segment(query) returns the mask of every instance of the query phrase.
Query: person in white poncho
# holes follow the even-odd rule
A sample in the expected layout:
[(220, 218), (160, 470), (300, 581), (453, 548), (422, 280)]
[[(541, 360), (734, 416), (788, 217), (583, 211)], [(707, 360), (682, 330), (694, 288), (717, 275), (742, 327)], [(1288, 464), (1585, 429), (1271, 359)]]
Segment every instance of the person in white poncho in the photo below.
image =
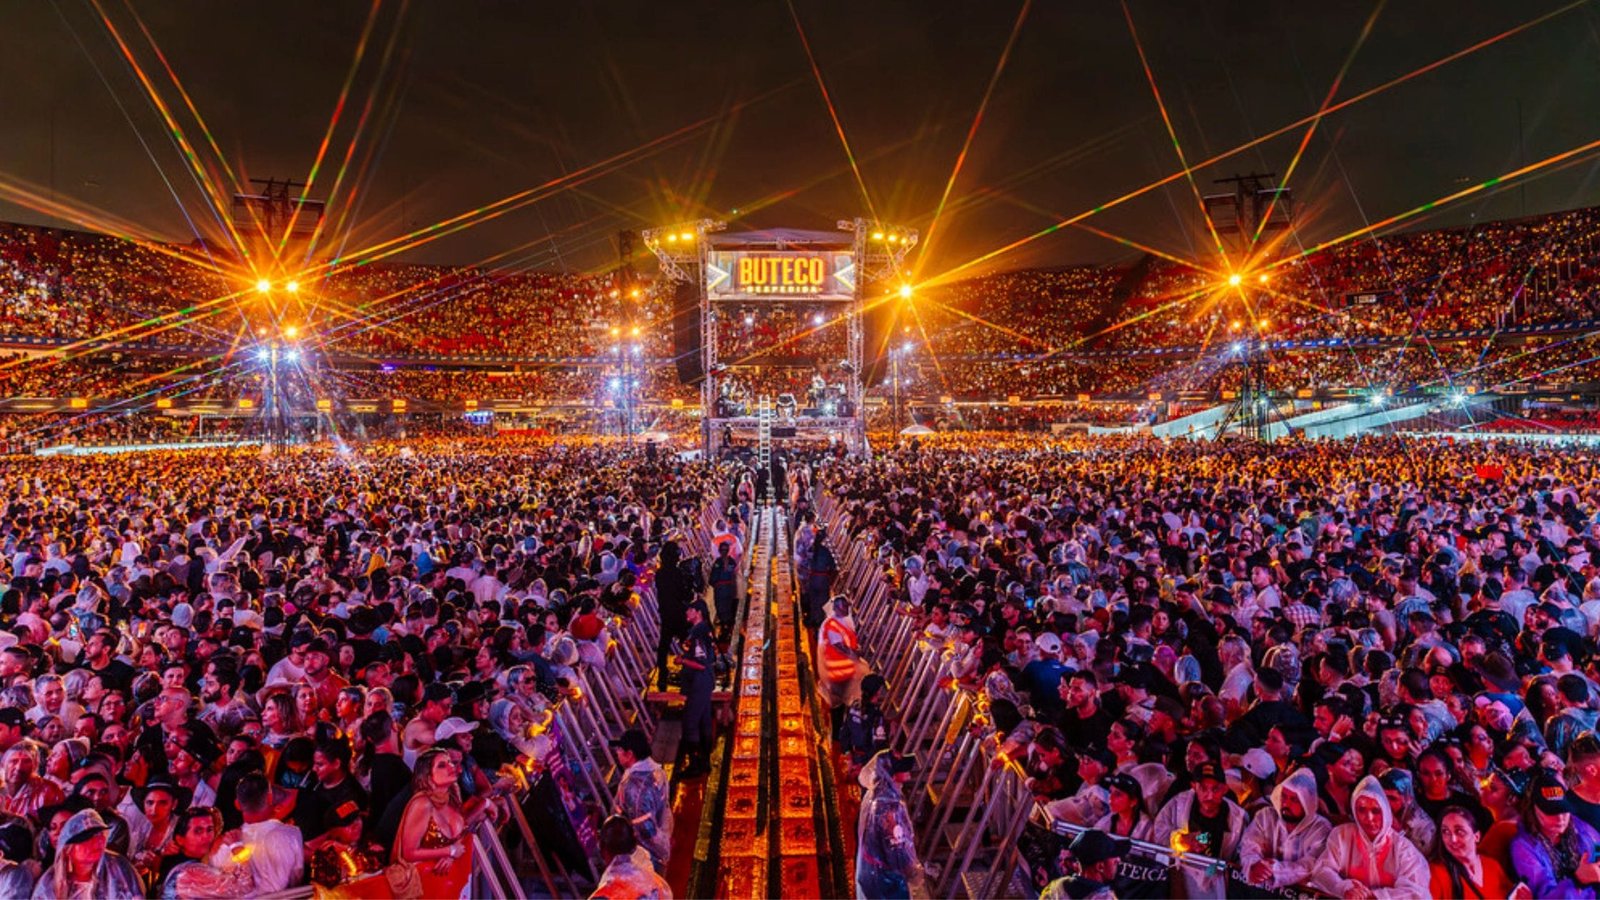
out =
[(1369, 776), (1359, 781), (1352, 794), (1352, 808), (1355, 821), (1335, 827), (1314, 869), (1311, 884), (1316, 889), (1333, 896), (1357, 900), (1400, 900), (1429, 897), (1429, 866), (1423, 854), (1395, 827), (1388, 800), (1378, 779)]
[(1317, 787), (1315, 775), (1309, 769), (1299, 769), (1292, 773), (1271, 792), (1270, 805), (1258, 811), (1242, 836), (1239, 849), (1239, 862), (1247, 880), (1256, 885), (1276, 889), (1300, 885), (1308, 880), (1333, 827), (1329, 821), (1317, 812)]

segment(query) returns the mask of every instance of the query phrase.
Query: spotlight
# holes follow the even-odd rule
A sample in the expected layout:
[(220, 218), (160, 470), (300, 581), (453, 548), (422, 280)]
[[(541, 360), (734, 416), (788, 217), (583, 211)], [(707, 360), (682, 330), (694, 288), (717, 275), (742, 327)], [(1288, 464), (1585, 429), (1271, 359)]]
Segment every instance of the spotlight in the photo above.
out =
[(635, 344), (631, 347), (631, 354), (638, 357), (641, 353), (642, 349), (641, 345)]
[(610, 380), (610, 387), (612, 391), (620, 391), (622, 384), (622, 379), (619, 377), (612, 377)]
[(1463, 391), (1457, 390), (1450, 393), (1450, 402), (1457, 407), (1464, 407), (1468, 402), (1468, 395)]
[(294, 325), (289, 325), (284, 328), (284, 335), (286, 338), (293, 339), (297, 337), (299, 333), (298, 327)]
[(640, 333), (640, 329), (637, 325), (631, 328), (630, 335), (633, 337), (638, 337)]
[(1242, 276), (1237, 273), (1229, 274), (1228, 281), (1229, 285), (1236, 287), (1240, 285), (1242, 281)]
[(1231, 346), (1231, 352), (1236, 355), (1242, 353), (1244, 349), (1244, 343), (1235, 341)]
[(1369, 398), (1369, 404), (1375, 408), (1381, 408), (1385, 406), (1387, 401), (1386, 395), (1382, 392), (1373, 394)]
[(885, 236), (884, 232), (880, 231), (876, 231), (871, 234), (872, 239), (876, 241), (880, 241), (884, 240)]
[(910, 354), (913, 349), (913, 345), (911, 342), (907, 342), (901, 348), (903, 353)]
[(294, 363), (298, 363), (301, 358), (301, 351), (297, 348), (288, 348), (284, 354), (284, 358), (287, 362)]
[(256, 284), (256, 291), (263, 294), (270, 292), (272, 286), (270, 281), (266, 279), (259, 279)]
[(680, 239), (685, 242), (691, 242), (696, 238), (693, 232), (685, 232), (680, 235)]
[(262, 347), (257, 349), (257, 359), (264, 362), (272, 360), (272, 348), (268, 347)]
[(745, 326), (749, 327), (754, 325), (755, 318), (753, 314), (754, 313), (746, 312), (744, 316), (744, 322)]
[(1258, 282), (1262, 284), (1266, 284), (1269, 282), (1270, 278), (1268, 273), (1264, 272), (1258, 275)]
[(674, 233), (669, 233), (666, 238), (668, 243), (676, 243), (678, 239), (677, 235)]
[(286, 283), (285, 288), (289, 293), (297, 293), (299, 289), (299, 281), (291, 280)]
[(911, 299), (914, 292), (913, 287), (908, 283), (900, 285), (899, 294), (902, 299)]

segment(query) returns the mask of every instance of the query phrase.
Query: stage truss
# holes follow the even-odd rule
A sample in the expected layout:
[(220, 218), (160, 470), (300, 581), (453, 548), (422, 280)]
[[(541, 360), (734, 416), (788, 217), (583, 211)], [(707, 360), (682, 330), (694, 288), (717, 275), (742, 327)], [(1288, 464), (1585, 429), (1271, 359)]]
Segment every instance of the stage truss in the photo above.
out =
[[(833, 247), (848, 245), (851, 253), (850, 293), (842, 299), (821, 301), (840, 306), (847, 335), (847, 352), (845, 360), (847, 415), (791, 416), (776, 422), (778, 439), (818, 440), (838, 437), (851, 453), (866, 453), (865, 377), (867, 361), (864, 318), (869, 293), (897, 290), (905, 256), (918, 242), (918, 232), (860, 218), (837, 221), (838, 241), (785, 237), (786, 232), (770, 232), (759, 242), (760, 250), (772, 253), (801, 252), (825, 245)], [(713, 241), (707, 236), (725, 231), (726, 223), (708, 218), (642, 232), (644, 241), (660, 263), (659, 289), (672, 294), (680, 283), (694, 284), (698, 296), (701, 364), (702, 446), (709, 457), (720, 455), (727, 436), (741, 437), (750, 431), (758, 432), (762, 442), (770, 440), (772, 429), (762, 427), (756, 415), (724, 415), (719, 403), (723, 381), (729, 374), (729, 363), (719, 358), (718, 321), (734, 307), (728, 300), (713, 299), (708, 281), (708, 257)], [(764, 398), (770, 408), (777, 398)]]

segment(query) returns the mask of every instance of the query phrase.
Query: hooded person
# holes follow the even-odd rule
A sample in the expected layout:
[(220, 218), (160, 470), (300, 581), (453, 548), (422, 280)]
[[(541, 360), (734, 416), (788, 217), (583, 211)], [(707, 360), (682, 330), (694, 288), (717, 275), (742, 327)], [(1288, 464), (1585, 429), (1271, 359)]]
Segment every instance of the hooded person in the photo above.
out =
[(1271, 792), (1269, 805), (1258, 812), (1246, 828), (1240, 842), (1238, 863), (1249, 883), (1275, 890), (1302, 886), (1309, 879), (1318, 857), (1332, 829), (1331, 823), (1317, 812), (1317, 784), (1315, 776), (1309, 769), (1302, 768), (1293, 772)]
[(864, 791), (858, 823), (855, 897), (859, 900), (879, 900), (883, 898), (910, 898), (912, 884), (922, 878), (922, 866), (917, 854), (911, 820), (903, 798), (902, 786), (909, 778), (913, 762), (912, 758), (884, 750), (875, 755), (863, 769), (858, 779)]
[(80, 897), (91, 897), (101, 900), (135, 900), (144, 896), (144, 890), (135, 870), (125, 857), (106, 849), (107, 826), (96, 811), (87, 808), (74, 814), (63, 827), (57, 840), (55, 860), (51, 868), (42, 874), (32, 894), (33, 900), (67, 900)]
[[(1229, 797), (1224, 772), (1218, 764), (1208, 761), (1193, 769), (1193, 787), (1174, 796), (1158, 813), (1153, 830), (1156, 835), (1174, 835), (1174, 848), (1220, 860), (1232, 860), (1249, 819), (1247, 812)], [(1192, 898), (1221, 898), (1225, 896), (1228, 881), (1224, 872), (1198, 871), (1185, 866), (1182, 873), (1184, 896)]]
[(1315, 890), (1337, 897), (1347, 896), (1351, 891), (1363, 888), (1379, 900), (1400, 900), (1429, 897), (1429, 866), (1421, 851), (1396, 828), (1389, 801), (1378, 778), (1367, 775), (1352, 791), (1351, 805), (1354, 821), (1334, 827), (1314, 867), (1310, 883)]

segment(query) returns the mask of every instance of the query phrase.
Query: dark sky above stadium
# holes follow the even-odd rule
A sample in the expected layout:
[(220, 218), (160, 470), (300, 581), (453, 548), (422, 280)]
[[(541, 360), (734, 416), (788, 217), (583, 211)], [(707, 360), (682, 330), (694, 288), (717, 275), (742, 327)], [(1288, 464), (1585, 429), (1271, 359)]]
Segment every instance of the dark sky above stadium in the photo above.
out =
[[(1141, 44), (1182, 151), (1193, 164), (1316, 113), (1336, 81), (1335, 103), (1396, 80), (1396, 84), (1323, 118), (1289, 182), (1302, 202), (1297, 240), (1306, 244), (1346, 233), (1600, 138), (1600, 2), (1413, 0), (1375, 4), (1129, 0), (1128, 8), (1106, 0), (1036, 0), (1025, 10), (1020, 2), (895, 0), (771, 2), (353, 2), (322, 0), (224, 3), (40, 0), (0, 4), (0, 219), (95, 228), (114, 221), (167, 240), (221, 232), (141, 78), (148, 80), (212, 172), (222, 172), (180, 84), (236, 176), (306, 178), (348, 76), (350, 91), (311, 195), (331, 197), (332, 243), (348, 252), (547, 184), (537, 200), (407, 252), (410, 260), (597, 269), (613, 259), (615, 231), (706, 215), (758, 226), (822, 227), (869, 210), (818, 85), (819, 72), (877, 215), (928, 231), (992, 78), (994, 87), (944, 207), (921, 275), (939, 274), (1182, 169), (1139, 55)], [(1252, 170), (1286, 173), (1307, 131), (1303, 125), (1138, 198), (1087, 219), (1087, 225), (1188, 258), (1210, 254), (1194, 191), (1214, 192), (1211, 179)], [(1483, 191), (1395, 227), (1451, 224), (1596, 203), (1595, 155), (1583, 152), (1512, 186)], [(1124, 259), (1136, 252), (1101, 235), (1070, 227), (1024, 243), (965, 271)], [(1549, 17), (1423, 74), (1407, 74), (1543, 17)], [(51, 196), (77, 211), (45, 209)], [(995, 76), (1013, 28), (1016, 42)]]

